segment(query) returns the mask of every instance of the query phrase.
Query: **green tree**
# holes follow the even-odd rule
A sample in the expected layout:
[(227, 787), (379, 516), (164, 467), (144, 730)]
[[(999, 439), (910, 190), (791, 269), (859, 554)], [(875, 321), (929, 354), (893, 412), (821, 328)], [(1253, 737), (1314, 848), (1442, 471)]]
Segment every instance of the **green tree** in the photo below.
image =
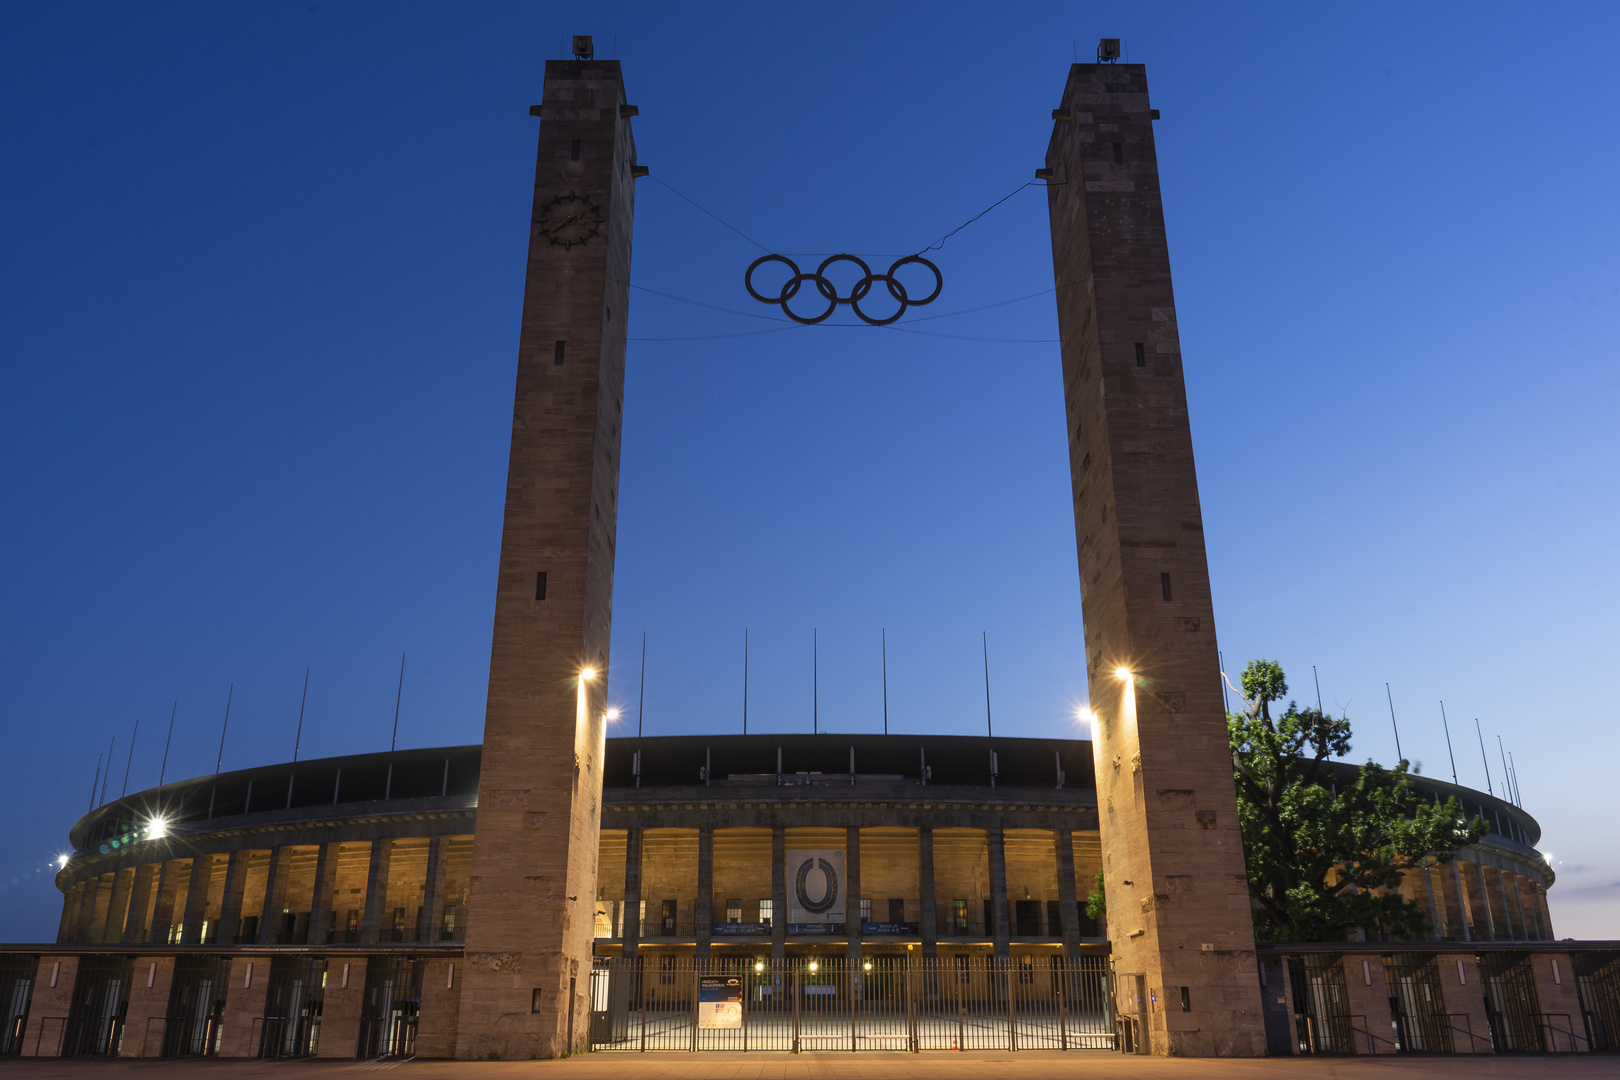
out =
[(1440, 804), (1425, 799), (1412, 788), (1406, 759), (1388, 770), (1370, 760), (1351, 777), (1327, 764), (1350, 753), (1351, 721), (1290, 702), (1279, 717), (1271, 709), (1288, 692), (1284, 672), (1276, 661), (1251, 661), (1240, 676), (1245, 711), (1228, 713), (1228, 725), (1256, 937), (1268, 941), (1343, 941), (1357, 928), (1383, 931), (1399, 939), (1421, 936), (1428, 928), (1427, 906), (1404, 900), (1397, 891), (1404, 874), (1449, 862), (1458, 848), (1476, 841), (1486, 829), (1482, 818), (1466, 820), (1455, 796)]
[(1085, 914), (1090, 919), (1100, 921), (1106, 917), (1105, 877), (1103, 870), (1099, 869), (1096, 875), (1094, 885), (1085, 902)]

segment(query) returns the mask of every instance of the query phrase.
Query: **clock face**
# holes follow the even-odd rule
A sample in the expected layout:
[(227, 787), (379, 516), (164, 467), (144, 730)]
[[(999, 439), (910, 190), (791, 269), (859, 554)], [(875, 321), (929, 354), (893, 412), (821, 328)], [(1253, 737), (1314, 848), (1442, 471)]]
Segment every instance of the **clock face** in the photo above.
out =
[(585, 243), (599, 233), (604, 221), (597, 206), (588, 199), (570, 193), (554, 199), (544, 207), (535, 222), (539, 232), (553, 243), (569, 248)]

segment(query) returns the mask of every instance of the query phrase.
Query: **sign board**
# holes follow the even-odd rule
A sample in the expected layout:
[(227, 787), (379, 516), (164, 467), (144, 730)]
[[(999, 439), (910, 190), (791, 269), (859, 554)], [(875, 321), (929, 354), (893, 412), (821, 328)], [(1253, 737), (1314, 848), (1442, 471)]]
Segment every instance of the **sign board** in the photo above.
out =
[(741, 1029), (743, 1020), (743, 979), (739, 976), (701, 976), (699, 989), (698, 1028), (703, 1029)]
[(878, 922), (866, 921), (861, 924), (861, 931), (863, 935), (872, 936), (914, 936), (918, 934), (918, 924), (914, 922)]
[(846, 917), (844, 887), (845, 852), (840, 849), (797, 849), (786, 851), (785, 873), (789, 904), (788, 923), (802, 926), (817, 924), (843, 926)]
[(771, 931), (770, 924), (762, 922), (725, 922), (712, 924), (711, 930), (712, 936), (769, 936)]

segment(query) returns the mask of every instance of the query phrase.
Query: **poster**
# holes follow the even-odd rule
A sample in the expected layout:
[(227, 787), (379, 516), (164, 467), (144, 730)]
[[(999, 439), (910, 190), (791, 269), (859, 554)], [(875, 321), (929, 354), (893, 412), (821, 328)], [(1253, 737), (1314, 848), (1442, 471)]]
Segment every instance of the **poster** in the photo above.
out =
[(741, 1029), (743, 1017), (743, 989), (742, 978), (738, 976), (701, 976), (699, 994), (698, 1025), (699, 1029)]
[[(842, 933), (846, 917), (846, 904), (844, 888), (845, 851), (839, 849), (800, 849), (786, 851), (785, 879), (788, 895), (789, 933)], [(800, 930), (794, 927), (814, 928)]]

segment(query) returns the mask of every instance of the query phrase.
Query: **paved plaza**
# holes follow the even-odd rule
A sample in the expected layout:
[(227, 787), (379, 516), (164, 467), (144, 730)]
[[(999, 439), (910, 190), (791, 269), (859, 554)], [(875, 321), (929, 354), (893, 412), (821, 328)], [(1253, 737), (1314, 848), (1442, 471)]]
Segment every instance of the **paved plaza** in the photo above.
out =
[(1013, 1080), (1136, 1080), (1262, 1080), (1310, 1075), (1314, 1080), (1416, 1080), (1423, 1077), (1559, 1078), (1563, 1080), (1610, 1080), (1620, 1074), (1620, 1058), (1603, 1054), (1508, 1056), (1215, 1059), (1160, 1059), (1112, 1054), (1010, 1053), (913, 1054), (879, 1053), (592, 1054), (556, 1061), (476, 1063), (449, 1061), (366, 1062), (340, 1061), (116, 1061), (61, 1059), (0, 1059), (0, 1080), (154, 1080), (175, 1076), (206, 1080), (259, 1080), (328, 1077), (338, 1080), (366, 1073), (390, 1072), (399, 1080), (503, 1080), (520, 1077), (541, 1080), (888, 1080)]

